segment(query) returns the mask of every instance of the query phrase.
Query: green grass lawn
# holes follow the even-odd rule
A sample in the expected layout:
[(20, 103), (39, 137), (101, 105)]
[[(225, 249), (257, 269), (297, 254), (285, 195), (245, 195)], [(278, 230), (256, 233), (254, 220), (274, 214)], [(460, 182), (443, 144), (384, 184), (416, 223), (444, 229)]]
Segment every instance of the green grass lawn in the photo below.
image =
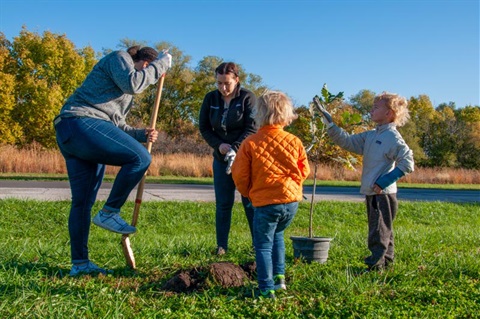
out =
[[(400, 202), (399, 214), (395, 223), (396, 245), (396, 260), (394, 269), (380, 273), (357, 274), (363, 267), (362, 260), (368, 253), (366, 246), (367, 223), (364, 205), (360, 203), (332, 202), (321, 202), (315, 205), (315, 235), (334, 237), (326, 264), (294, 262), (290, 235), (308, 235), (308, 203), (302, 203), (292, 225), (286, 232), (287, 265), (286, 274), (288, 290), (278, 295), (276, 300), (255, 299), (248, 297), (257, 285), (253, 280), (241, 288), (225, 289), (212, 285), (202, 291), (185, 294), (162, 291), (162, 285), (178, 270), (205, 266), (222, 259), (239, 264), (254, 260), (247, 223), (240, 205), (235, 205), (230, 238), (230, 252), (221, 258), (212, 255), (215, 245), (214, 204), (190, 202), (145, 202), (142, 206), (136, 235), (131, 237), (138, 268), (137, 273), (127, 269), (120, 244), (120, 236), (92, 225), (90, 237), (90, 258), (100, 266), (113, 269), (115, 273), (105, 276), (72, 278), (67, 275), (70, 269), (70, 252), (67, 226), (69, 202), (48, 202), (13, 200), (0, 200), (0, 318), (476, 318), (480, 315), (480, 204), (465, 204)], [(133, 203), (129, 201), (124, 207), (126, 219), (130, 221)], [(94, 209), (99, 209), (102, 203), (98, 201)]]

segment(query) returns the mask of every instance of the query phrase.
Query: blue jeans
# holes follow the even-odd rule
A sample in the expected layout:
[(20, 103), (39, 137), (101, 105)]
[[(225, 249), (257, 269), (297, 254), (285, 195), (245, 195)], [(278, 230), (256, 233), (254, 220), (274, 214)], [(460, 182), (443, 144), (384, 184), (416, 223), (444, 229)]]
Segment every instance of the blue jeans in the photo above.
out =
[[(234, 204), (236, 188), (231, 174), (226, 175), (227, 162), (221, 161), (215, 158), (214, 157), (213, 166), (214, 187), (216, 202), (216, 234), (217, 246), (222, 247), (226, 250), (228, 250), (228, 241), (232, 215), (232, 209)], [(254, 212), (253, 207), (248, 199), (248, 198), (242, 196), (242, 204), (243, 204), (252, 238), (253, 238), (253, 220)]]
[(284, 231), (291, 223), (298, 209), (298, 201), (286, 204), (276, 204), (259, 207), (255, 207), (254, 222), (254, 241), (256, 254), (257, 274), (258, 284), (261, 291), (273, 290), (274, 286), (273, 275), (284, 275), (285, 271), (285, 252)]
[(151, 156), (142, 144), (110, 122), (102, 120), (84, 117), (63, 118), (55, 127), (57, 143), (65, 159), (72, 195), (72, 200), (68, 226), (69, 230), (71, 247), (71, 257), (73, 263), (82, 263), (88, 261), (88, 241), (91, 218), (91, 210), (102, 182), (105, 170), (105, 165), (122, 166), (116, 177), (104, 208), (114, 212), (119, 212), (131, 192), (143, 177), (151, 162)]

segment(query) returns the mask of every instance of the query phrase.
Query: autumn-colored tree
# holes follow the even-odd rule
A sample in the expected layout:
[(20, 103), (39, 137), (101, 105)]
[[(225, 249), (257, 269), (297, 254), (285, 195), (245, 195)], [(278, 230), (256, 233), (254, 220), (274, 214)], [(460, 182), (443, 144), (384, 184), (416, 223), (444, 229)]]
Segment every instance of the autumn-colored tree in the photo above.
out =
[(63, 35), (58, 35), (47, 31), (40, 35), (34, 32), (30, 32), (23, 28), (19, 36), (15, 38), (12, 44), (11, 55), (15, 62), (15, 96), (16, 104), (12, 112), (12, 119), (21, 126), (23, 133), (23, 139), (17, 142), (22, 145), (30, 144), (35, 141), (46, 147), (53, 147), (55, 143), (55, 136), (52, 120), (56, 116), (67, 97), (78, 87), (96, 62), (94, 50), (89, 47), (76, 51), (74, 44)]
[(455, 112), (459, 129), (457, 139), (458, 155), (457, 153), (458, 166), (471, 169), (480, 169), (480, 106), (467, 106)]
[(4, 34), (0, 32), (0, 99), (1, 103), (0, 112), (0, 144), (15, 144), (22, 139), (22, 133), (21, 126), (13, 120), (12, 113), (16, 106), (15, 93), (15, 78), (14, 74), (15, 66), (15, 62), (10, 55), (11, 43), (5, 38)]
[(202, 104), (204, 98), (207, 93), (216, 89), (216, 83), (214, 71), (217, 66), (224, 61), (219, 57), (213, 56), (206, 56), (200, 60), (194, 70), (194, 77), (191, 86), (191, 90), (192, 98), (191, 103), (196, 106), (194, 115), (193, 116), (195, 123), (198, 123), (198, 119), (200, 108)]
[(162, 105), (159, 114), (159, 119), (160, 128), (172, 137), (184, 135), (178, 127), (178, 123), (183, 123), (192, 122), (192, 120), (197, 113), (197, 106), (192, 102), (194, 99), (191, 93), (191, 87), (194, 77), (194, 73), (189, 66), (192, 57), (186, 54), (178, 48), (166, 42), (162, 42), (157, 46), (160, 50), (170, 48), (169, 52), (172, 54), (174, 63), (168, 73), (165, 82), (164, 91), (162, 95)]
[(267, 86), (262, 82), (262, 78), (258, 75), (251, 73), (242, 73), (244, 74), (244, 78), (240, 77), (242, 82), (243, 87), (253, 92), (256, 96), (260, 96), (266, 89), (267, 91)]
[(433, 111), (433, 116), (422, 133), (422, 147), (426, 155), (426, 159), (422, 161), (421, 165), (433, 167), (439, 166), (446, 167), (480, 168), (480, 107), (476, 107), (470, 106), (457, 110), (454, 103), (441, 104)]
[(312, 129), (312, 116), (308, 107), (301, 105), (303, 106), (295, 107), (295, 111), (298, 116), (289, 126), (285, 127), (285, 130), (297, 136), (301, 140), (305, 147), (310, 146), (313, 140), (311, 129)]
[(411, 97), (408, 102), (408, 107), (410, 116), (410, 120), (403, 126), (398, 129), (407, 144), (412, 149), (416, 165), (427, 165), (428, 157), (423, 147), (424, 143), (426, 142), (425, 137), (425, 133), (429, 128), (432, 121), (435, 115), (435, 110), (428, 96), (424, 95), (421, 95), (417, 97)]
[(423, 134), (422, 143), (423, 149), (428, 158), (422, 164), (432, 167), (436, 166), (449, 167), (455, 167), (457, 162), (456, 151), (456, 145), (455, 136), (457, 132), (456, 118), (453, 110), (449, 107), (444, 107), (434, 112), (434, 115)]
[[(67, 36), (45, 32), (40, 35), (23, 27), (19, 35), (10, 41), (0, 32), (0, 128), (0, 143), (24, 146), (36, 141), (46, 147), (55, 147), (55, 136), (52, 121), (65, 101), (82, 82), (102, 54), (95, 53), (91, 47), (77, 49)], [(438, 165), (471, 168), (480, 168), (480, 110), (479, 105), (456, 109), (454, 103), (442, 104), (435, 109), (427, 95), (409, 98), (410, 121), (398, 130), (413, 151), (416, 164), (422, 166), (434, 166)], [(173, 139), (180, 137), (184, 140), (203, 142), (195, 128), (198, 121), (198, 114), (205, 95), (216, 88), (214, 70), (224, 59), (209, 55), (201, 59), (195, 68), (189, 67), (192, 58), (170, 43), (160, 42), (154, 46), (158, 51), (169, 48), (173, 58), (173, 65), (166, 75), (159, 114), (157, 127)], [(313, 137), (310, 129), (315, 128), (322, 132), (323, 125), (319, 118), (312, 119), (310, 106), (301, 106), (296, 109), (300, 117), (286, 129), (300, 137), (307, 147), (315, 142), (313, 147), (322, 147), (318, 159), (324, 163), (341, 164), (359, 162), (361, 158), (347, 152), (335, 145), (326, 137)], [(367, 122), (375, 93), (368, 90), (362, 90), (347, 102), (340, 98), (326, 105), (336, 124), (353, 133), (373, 128), (375, 124)], [(151, 86), (141, 94), (134, 97), (134, 106), (127, 121), (133, 126), (144, 126), (150, 122), (150, 112), (154, 103), (156, 87)], [(266, 88), (260, 76), (246, 72), (239, 64), (241, 85), (259, 96)], [(122, 39), (116, 49), (124, 50), (133, 45), (147, 45), (145, 41)], [(103, 55), (110, 53), (113, 49), (103, 48)], [(194, 134), (191, 139), (184, 136)]]
[[(349, 98), (349, 104), (362, 115), (362, 117), (366, 123), (367, 123), (370, 118), (370, 110), (372, 109), (374, 100), (376, 94), (372, 91), (364, 89)], [(373, 128), (374, 123), (370, 124)]]
[[(158, 115), (157, 124), (157, 128), (173, 136), (178, 133), (177, 126), (179, 122), (190, 121), (193, 113), (191, 99), (190, 89), (193, 78), (193, 73), (188, 66), (191, 60), (190, 56), (184, 54), (181, 50), (170, 43), (166, 42), (161, 42), (154, 46), (159, 51), (168, 49), (173, 59), (172, 67), (166, 73)], [(135, 106), (132, 110), (130, 116), (130, 120), (140, 121), (144, 123), (148, 123), (150, 118), (151, 110), (155, 100), (156, 90), (156, 86), (151, 86), (140, 94), (135, 96), (134, 100)]]

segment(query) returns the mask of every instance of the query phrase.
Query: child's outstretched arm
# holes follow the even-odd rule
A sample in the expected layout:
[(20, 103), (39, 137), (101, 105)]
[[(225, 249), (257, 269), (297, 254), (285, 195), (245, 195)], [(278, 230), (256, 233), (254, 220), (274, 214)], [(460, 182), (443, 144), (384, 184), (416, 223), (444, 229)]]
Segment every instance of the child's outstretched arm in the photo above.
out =
[(322, 117), (322, 121), (326, 126), (327, 128), (331, 127), (334, 123), (333, 122), (332, 116), (330, 114), (325, 108), (318, 97), (316, 95), (313, 99), (314, 104), (319, 112), (321, 113)]
[(363, 133), (350, 135), (341, 128), (336, 126), (331, 115), (325, 108), (321, 102), (318, 97), (314, 97), (313, 102), (315, 106), (322, 116), (322, 121), (325, 125), (327, 129), (327, 133), (333, 141), (333, 142), (337, 144), (348, 151), (363, 155), (363, 151), (365, 142), (365, 134)]

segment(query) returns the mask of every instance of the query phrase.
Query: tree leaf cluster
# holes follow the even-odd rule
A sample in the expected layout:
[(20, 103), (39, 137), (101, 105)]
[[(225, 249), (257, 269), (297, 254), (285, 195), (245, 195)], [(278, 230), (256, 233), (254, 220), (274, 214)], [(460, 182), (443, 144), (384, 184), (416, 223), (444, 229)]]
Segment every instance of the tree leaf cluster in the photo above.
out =
[[(297, 108), (297, 112), (301, 116), (287, 129), (301, 138), (306, 147), (309, 160), (315, 164), (324, 163), (343, 168), (354, 169), (361, 160), (360, 156), (349, 152), (334, 144), (328, 136), (325, 124), (321, 121), (322, 116), (312, 101), (308, 107), (303, 107)], [(345, 102), (343, 97), (344, 93), (340, 92), (336, 94), (332, 94), (328, 89), (326, 84), (324, 84), (319, 95), (314, 96), (331, 115), (334, 122), (335, 123), (349, 133), (353, 134), (365, 128), (361, 115), (352, 108), (352, 106)]]

